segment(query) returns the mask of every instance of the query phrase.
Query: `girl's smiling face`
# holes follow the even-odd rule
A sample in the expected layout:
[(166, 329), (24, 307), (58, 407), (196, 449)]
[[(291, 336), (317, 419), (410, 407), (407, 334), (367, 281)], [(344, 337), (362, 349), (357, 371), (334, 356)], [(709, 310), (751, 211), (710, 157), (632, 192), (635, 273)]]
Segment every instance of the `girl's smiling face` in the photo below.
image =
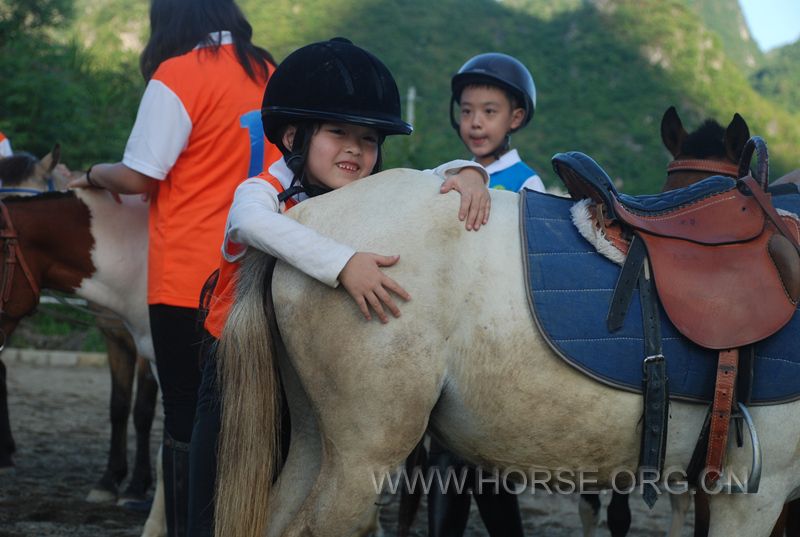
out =
[(373, 128), (343, 123), (322, 123), (313, 135), (310, 142), (306, 164), (306, 174), (310, 182), (336, 189), (371, 174), (377, 162), (380, 143), (380, 136), (377, 130)]

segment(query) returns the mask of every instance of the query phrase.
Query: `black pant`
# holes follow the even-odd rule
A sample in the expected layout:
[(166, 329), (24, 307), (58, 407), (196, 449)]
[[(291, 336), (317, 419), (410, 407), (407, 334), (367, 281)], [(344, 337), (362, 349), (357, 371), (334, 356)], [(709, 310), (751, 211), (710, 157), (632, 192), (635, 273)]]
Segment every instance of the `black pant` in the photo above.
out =
[(204, 332), (198, 322), (198, 309), (158, 304), (149, 306), (149, 314), (160, 387), (161, 387), (164, 410), (164, 430), (175, 440), (186, 443), (190, 442), (197, 403), (197, 394), (201, 376), (199, 364), (199, 354)]
[(168, 537), (185, 537), (187, 529), (188, 503), (189, 452), (197, 400), (198, 387), (200, 383), (199, 352), (204, 333), (198, 322), (197, 309), (158, 304), (149, 306), (150, 321), (164, 411), (164, 429), (163, 464)]
[(465, 488), (473, 490), (472, 495), (465, 490), (460, 494), (454, 490), (442, 490), (435, 478), (428, 496), (428, 517), (429, 537), (462, 537), (466, 528), (470, 509), (471, 497), (475, 498), (480, 514), (490, 537), (523, 537), (521, 516), (516, 495), (504, 489), (501, 483), (498, 491), (491, 485), (488, 490), (478, 491), (474, 466), (469, 465), (464, 461), (432, 439), (428, 463), (429, 468), (435, 468), (445, 476), (449, 467), (460, 476), (463, 469), (467, 467), (467, 477), (465, 481)]
[(220, 427), (221, 414), (220, 399), (216, 373), (217, 365), (215, 354), (216, 340), (212, 339), (208, 345), (208, 351), (203, 368), (190, 450), (189, 471), (189, 537), (212, 537), (213, 531), (214, 497), (217, 468), (217, 445)]

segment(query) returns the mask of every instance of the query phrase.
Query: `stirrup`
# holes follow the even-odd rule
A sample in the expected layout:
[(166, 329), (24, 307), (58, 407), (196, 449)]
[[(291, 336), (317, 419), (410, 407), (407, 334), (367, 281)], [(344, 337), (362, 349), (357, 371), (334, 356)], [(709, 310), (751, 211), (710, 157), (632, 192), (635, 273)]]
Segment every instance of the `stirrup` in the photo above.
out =
[[(743, 403), (737, 402), (739, 410), (732, 415), (732, 418), (743, 418), (750, 435), (752, 450), (752, 456), (751, 469), (746, 482), (744, 490), (739, 484), (728, 483), (720, 485), (719, 492), (729, 494), (746, 494), (757, 493), (759, 488), (762, 470), (762, 453), (760, 443), (751, 415)], [(725, 483), (726, 473), (724, 467), (717, 483)]]

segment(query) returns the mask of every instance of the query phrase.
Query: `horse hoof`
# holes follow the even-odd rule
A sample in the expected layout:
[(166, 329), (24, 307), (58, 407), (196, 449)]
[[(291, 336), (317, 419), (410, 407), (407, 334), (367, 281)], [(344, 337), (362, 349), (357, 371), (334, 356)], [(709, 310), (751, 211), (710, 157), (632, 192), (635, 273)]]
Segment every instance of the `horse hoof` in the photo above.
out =
[(147, 513), (150, 511), (152, 504), (152, 499), (121, 498), (117, 501), (117, 505), (131, 511), (138, 512)]
[(117, 500), (116, 494), (109, 491), (100, 489), (94, 488), (89, 493), (86, 498), (86, 501), (92, 503), (111, 503)]

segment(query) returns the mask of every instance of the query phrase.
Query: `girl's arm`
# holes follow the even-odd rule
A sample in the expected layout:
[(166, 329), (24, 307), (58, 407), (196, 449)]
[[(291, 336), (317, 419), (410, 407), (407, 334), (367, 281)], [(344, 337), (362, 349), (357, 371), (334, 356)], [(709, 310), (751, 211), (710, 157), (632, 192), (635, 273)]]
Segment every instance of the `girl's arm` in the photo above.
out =
[(476, 162), (464, 160), (454, 160), (441, 165), (433, 170), (426, 170), (444, 179), (440, 192), (445, 193), (456, 189), (461, 195), (461, 203), (458, 215), (459, 220), (466, 221), (465, 226), (467, 230), (478, 230), (480, 226), (487, 223), (489, 218), (491, 199), (488, 189), (489, 176), (484, 167)]
[(225, 240), (223, 244), (223, 256), (229, 261), (236, 261), (248, 247), (254, 247), (288, 263), (312, 277), (332, 287), (336, 287), (340, 282), (356, 302), (365, 318), (371, 319), (369, 308), (373, 309), (382, 322), (387, 322), (388, 318), (383, 309), (384, 304), (396, 317), (401, 314), (390, 294), (391, 291), (407, 301), (410, 297), (404, 289), (381, 271), (380, 267), (393, 265), (400, 257), (360, 252), (327, 237), (280, 213), (277, 190), (265, 180), (251, 177), (237, 188), (226, 226)]

